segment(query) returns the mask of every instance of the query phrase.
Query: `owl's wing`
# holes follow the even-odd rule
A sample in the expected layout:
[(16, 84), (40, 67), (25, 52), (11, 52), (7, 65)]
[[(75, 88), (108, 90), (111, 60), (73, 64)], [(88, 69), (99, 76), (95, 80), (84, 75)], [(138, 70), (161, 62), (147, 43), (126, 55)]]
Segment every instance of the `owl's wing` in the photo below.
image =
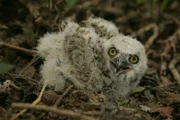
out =
[(96, 90), (100, 90), (103, 86), (105, 78), (104, 77), (101, 71), (97, 65), (97, 60), (95, 59), (95, 55), (94, 51), (95, 47), (94, 47), (99, 38), (97, 34), (95, 33), (93, 29), (89, 28), (79, 27), (74, 34), (65, 36), (66, 40), (64, 42), (64, 50), (67, 56), (70, 63), (73, 67), (75, 71), (72, 73), (71, 74), (75, 79), (73, 80), (77, 80), (86, 85), (86, 89)]
[[(94, 55), (94, 51), (95, 47), (94, 47), (98, 39), (98, 37), (94, 30), (90, 28), (87, 28), (81, 27), (75, 24), (75, 26), (71, 25), (75, 23), (69, 23), (62, 32), (51, 34), (46, 35), (41, 39), (38, 47), (38, 51), (41, 56), (45, 58), (45, 62), (43, 66), (42, 67), (41, 73), (43, 77), (44, 80), (50, 85), (55, 87), (55, 89), (62, 88), (63, 88), (67, 80), (74, 84), (75, 87), (82, 89), (86, 86), (86, 89), (101, 89), (103, 85), (103, 81), (99, 74), (100, 74), (100, 70), (99, 69), (96, 65), (96, 61)], [(50, 40), (51, 42), (48, 41)]]
[(42, 38), (39, 39), (37, 49), (38, 53), (42, 58), (46, 58), (49, 54), (54, 54), (60, 52), (62, 48), (63, 43), (65, 39), (65, 37), (68, 33), (70, 35), (74, 33), (75, 31), (79, 26), (79, 25), (69, 20), (67, 20), (65, 25), (62, 31), (57, 32), (53, 33), (49, 33), (45, 34)]
[(91, 28), (95, 29), (96, 33), (101, 37), (106, 37), (106, 39), (108, 39), (114, 36), (119, 35), (119, 33), (118, 29), (115, 25), (115, 24), (111, 22), (104, 19), (92, 16), (91, 16), (85, 21), (85, 25), (88, 27), (92, 27)]

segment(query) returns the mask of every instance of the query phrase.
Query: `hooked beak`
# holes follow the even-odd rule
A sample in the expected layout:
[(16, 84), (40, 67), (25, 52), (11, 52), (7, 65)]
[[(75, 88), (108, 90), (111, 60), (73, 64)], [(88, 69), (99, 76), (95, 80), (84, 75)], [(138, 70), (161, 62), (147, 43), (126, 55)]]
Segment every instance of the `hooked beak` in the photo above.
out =
[(127, 72), (133, 69), (131, 64), (127, 62), (126, 58), (123, 56), (119, 57), (117, 57), (111, 60), (110, 62), (115, 69), (115, 75), (118, 76), (122, 73)]

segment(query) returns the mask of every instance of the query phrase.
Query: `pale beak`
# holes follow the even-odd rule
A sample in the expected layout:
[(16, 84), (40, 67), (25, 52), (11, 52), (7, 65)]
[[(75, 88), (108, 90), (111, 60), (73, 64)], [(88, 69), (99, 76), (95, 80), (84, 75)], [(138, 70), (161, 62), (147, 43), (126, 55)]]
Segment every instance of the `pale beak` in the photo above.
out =
[(125, 57), (126, 56), (118, 56), (120, 57), (113, 58), (111, 61), (112, 67), (113, 65), (116, 71), (115, 72), (116, 76), (120, 75), (122, 73), (127, 72), (131, 70), (132, 70), (132, 65), (129, 63), (127, 61)]

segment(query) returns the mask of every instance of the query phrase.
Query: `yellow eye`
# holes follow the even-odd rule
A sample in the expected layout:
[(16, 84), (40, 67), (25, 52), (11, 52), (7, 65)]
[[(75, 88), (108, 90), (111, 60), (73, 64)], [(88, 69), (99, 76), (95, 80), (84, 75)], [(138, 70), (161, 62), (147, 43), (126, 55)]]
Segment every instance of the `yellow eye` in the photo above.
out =
[(132, 55), (129, 57), (129, 61), (133, 64), (137, 64), (139, 60), (138, 56), (134, 55)]
[(117, 52), (116, 48), (113, 47), (109, 49), (108, 54), (112, 57), (116, 55), (117, 53)]

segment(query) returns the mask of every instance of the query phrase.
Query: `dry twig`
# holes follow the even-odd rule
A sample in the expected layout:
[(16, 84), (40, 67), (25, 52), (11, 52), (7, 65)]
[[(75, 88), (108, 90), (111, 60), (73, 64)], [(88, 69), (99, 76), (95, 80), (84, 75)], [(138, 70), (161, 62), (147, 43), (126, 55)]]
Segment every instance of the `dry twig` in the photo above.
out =
[(173, 75), (175, 80), (177, 80), (177, 81), (180, 87), (180, 76), (176, 68), (175, 67), (175, 66), (178, 62), (179, 61), (175, 58), (170, 62), (169, 67), (169, 68)]
[(166, 40), (165, 39), (166, 45), (166, 46), (162, 54), (161, 55), (163, 56), (167, 56), (171, 48), (172, 46), (174, 51), (175, 51), (175, 47), (174, 49), (176, 42), (177, 44), (176, 38), (179, 34), (180, 36), (180, 29), (178, 29), (175, 33)]
[(60, 96), (54, 105), (54, 107), (57, 107), (65, 96), (65, 94), (66, 96), (73, 87), (73, 85), (70, 85), (65, 91), (62, 95), (63, 96)]
[[(32, 105), (36, 105), (37, 104), (41, 101), (42, 96), (47, 85), (47, 83), (45, 82), (38, 97), (32, 104)], [(27, 111), (27, 109), (24, 109), (22, 110), (18, 113), (13, 116), (12, 115), (12, 119), (11, 117), (10, 120), (14, 120)], [(20, 104), (20, 103), (19, 102), (19, 104)]]
[(157, 52), (156, 50), (150, 49), (149, 49), (146, 54), (148, 55), (146, 56), (148, 56), (152, 55), (154, 59), (155, 58), (160, 58), (160, 56)]
[(160, 71), (160, 75), (161, 75), (165, 76), (167, 71), (167, 60), (162, 57), (161, 58), (161, 62)]
[(176, 52), (176, 47), (175, 46), (177, 42), (176, 39), (179, 34), (180, 36), (180, 29), (178, 29), (174, 34), (167, 39), (165, 41), (166, 45), (162, 54), (161, 55), (161, 62), (160, 75), (165, 75), (167, 70), (167, 60), (166, 60), (168, 57), (169, 51), (170, 53), (171, 48), (173, 48), (173, 52)]
[(5, 46), (9, 48), (10, 48), (21, 51), (26, 52), (32, 54), (37, 54), (37, 51), (33, 50), (26, 49), (21, 47), (9, 44), (4, 42), (0, 42), (0, 46)]
[(20, 91), (22, 89), (15, 84), (16, 83), (11, 82), (10, 81), (10, 86), (14, 88), (15, 89)]
[(89, 116), (83, 115), (80, 113), (76, 113), (76, 112), (64, 109), (59, 109), (55, 107), (52, 107), (44, 105), (36, 105), (25, 103), (13, 103), (12, 106), (12, 108), (18, 108), (31, 109), (44, 111), (48, 112), (52, 112), (57, 113), (63, 115), (68, 115), (74, 117), (79, 117), (86, 120), (98, 120), (94, 118)]
[(29, 63), (20, 71), (19, 76), (21, 76), (23, 72), (25, 72), (31, 65), (37, 61), (40, 57), (36, 55), (37, 56), (33, 56), (35, 57), (30, 61), (32, 62)]
[(153, 34), (152, 35), (147, 41), (145, 45), (145, 49), (148, 50), (150, 48), (154, 41), (157, 37), (159, 33), (159, 29), (157, 25), (155, 23), (151, 23), (153, 24), (150, 24), (144, 27), (139, 30), (138, 30), (137, 34), (140, 35), (147, 31), (151, 29), (153, 29)]

